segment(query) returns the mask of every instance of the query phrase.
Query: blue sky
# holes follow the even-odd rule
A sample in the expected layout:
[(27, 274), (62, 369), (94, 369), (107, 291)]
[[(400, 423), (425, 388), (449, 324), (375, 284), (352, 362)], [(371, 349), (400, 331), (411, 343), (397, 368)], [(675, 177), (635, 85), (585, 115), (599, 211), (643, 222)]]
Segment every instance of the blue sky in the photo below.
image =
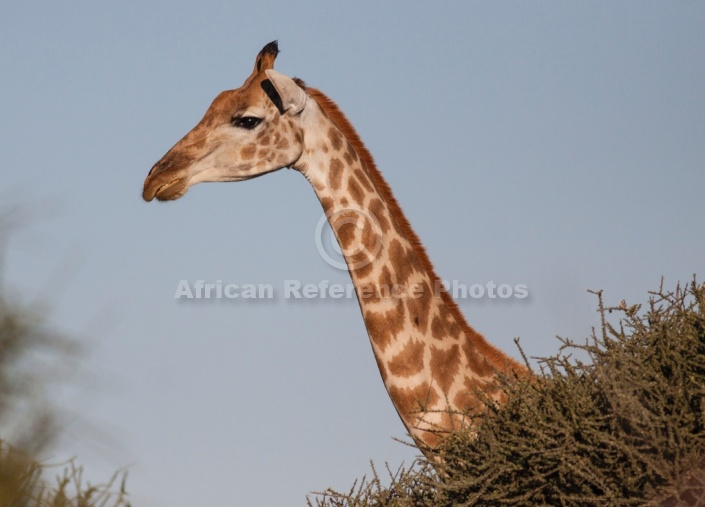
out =
[[(307, 492), (332, 486), (343, 490), (368, 470), (369, 459), (395, 467), (414, 458), (415, 451), (393, 440), (405, 432), (381, 384), (356, 301), (283, 298), (284, 281), (348, 283), (347, 274), (328, 265), (317, 252), (315, 230), (323, 211), (303, 176), (286, 170), (240, 184), (201, 184), (176, 203), (144, 203), (139, 194), (151, 165), (194, 125), (219, 91), (241, 86), (263, 44), (278, 38), (281, 50), (276, 68), (323, 90), (341, 106), (366, 142), (442, 277), (466, 284), (526, 284), (528, 298), (466, 298), (459, 303), (471, 324), (515, 357), (514, 336), (531, 356), (551, 355), (559, 346), (556, 335), (582, 340), (598, 322), (590, 289), (604, 289), (607, 303), (644, 302), (663, 276), (667, 287), (703, 274), (705, 187), (705, 4), (698, 2), (544, 2), (522, 3), (472, 2), (247, 2), (5, 2), (0, 9), (0, 70), (1, 208), (15, 209), (26, 225), (11, 235), (2, 273), (19, 299), (48, 306), (50, 324), (85, 343), (86, 355), (55, 397), (66, 418), (66, 434), (51, 459), (78, 455), (92, 481), (100, 481), (118, 467), (129, 466), (134, 505), (303, 504)], [(181, 280), (271, 284), (279, 293), (272, 300), (180, 300), (173, 297)]]

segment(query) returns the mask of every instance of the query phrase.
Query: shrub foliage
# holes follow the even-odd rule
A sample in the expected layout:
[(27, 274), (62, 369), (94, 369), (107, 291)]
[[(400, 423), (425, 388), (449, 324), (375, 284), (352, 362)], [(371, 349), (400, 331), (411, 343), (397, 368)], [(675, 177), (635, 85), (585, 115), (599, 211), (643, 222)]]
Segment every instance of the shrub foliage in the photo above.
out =
[[(0, 507), (129, 507), (125, 486), (126, 473), (117, 472), (104, 484), (90, 485), (83, 478), (83, 470), (72, 461), (57, 465), (46, 465), (34, 457), (46, 452), (58, 432), (55, 415), (48, 401), (44, 384), (51, 379), (43, 375), (42, 369), (52, 370), (47, 364), (59, 363), (74, 351), (74, 343), (45, 328), (38, 314), (11, 302), (0, 292)], [(37, 356), (44, 356), (45, 362), (37, 361)], [(46, 476), (55, 476), (52, 481)]]
[(602, 326), (583, 344), (564, 339), (558, 355), (540, 359), (531, 379), (499, 378), (508, 401), (500, 406), (486, 400), (487, 410), (474, 418), (473, 429), (456, 432), (447, 438), (443, 447), (418, 459), (410, 469), (400, 469), (383, 481), (373, 468), (371, 478), (358, 482), (346, 493), (327, 490), (308, 499), (319, 506), (500, 506), (578, 506), (705, 505), (705, 293), (705, 287), (694, 280), (684, 288), (654, 291), (645, 308), (640, 305), (605, 308), (601, 291), (597, 293)]

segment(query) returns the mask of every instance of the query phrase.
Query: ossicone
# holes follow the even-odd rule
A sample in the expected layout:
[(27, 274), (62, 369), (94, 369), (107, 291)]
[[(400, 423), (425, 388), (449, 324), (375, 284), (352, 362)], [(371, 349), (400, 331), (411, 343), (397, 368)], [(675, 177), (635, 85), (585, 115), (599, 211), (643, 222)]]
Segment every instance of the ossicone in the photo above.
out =
[(265, 45), (256, 58), (253, 74), (258, 74), (263, 71), (273, 68), (275, 60), (279, 52), (278, 41), (275, 40)]

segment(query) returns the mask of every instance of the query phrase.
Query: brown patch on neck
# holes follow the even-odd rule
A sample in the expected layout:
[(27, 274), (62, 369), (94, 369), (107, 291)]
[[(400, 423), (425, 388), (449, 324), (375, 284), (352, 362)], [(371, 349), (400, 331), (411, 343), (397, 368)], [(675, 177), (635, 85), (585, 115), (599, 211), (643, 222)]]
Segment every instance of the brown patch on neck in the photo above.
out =
[(415, 427), (414, 420), (418, 420), (423, 413), (430, 407), (435, 407), (440, 399), (438, 395), (429, 383), (425, 382), (413, 388), (402, 388), (395, 386), (389, 386), (388, 390), (391, 397), (394, 401), (398, 411), (410, 430)]

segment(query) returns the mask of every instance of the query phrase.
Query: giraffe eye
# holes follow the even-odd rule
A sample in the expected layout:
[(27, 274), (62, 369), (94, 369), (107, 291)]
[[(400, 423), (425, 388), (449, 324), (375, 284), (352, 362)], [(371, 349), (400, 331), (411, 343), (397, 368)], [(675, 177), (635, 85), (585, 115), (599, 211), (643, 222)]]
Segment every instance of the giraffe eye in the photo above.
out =
[(245, 116), (241, 117), (233, 117), (232, 122), (233, 126), (240, 128), (246, 129), (247, 130), (251, 130), (258, 126), (262, 121), (263, 119), (252, 116)]

